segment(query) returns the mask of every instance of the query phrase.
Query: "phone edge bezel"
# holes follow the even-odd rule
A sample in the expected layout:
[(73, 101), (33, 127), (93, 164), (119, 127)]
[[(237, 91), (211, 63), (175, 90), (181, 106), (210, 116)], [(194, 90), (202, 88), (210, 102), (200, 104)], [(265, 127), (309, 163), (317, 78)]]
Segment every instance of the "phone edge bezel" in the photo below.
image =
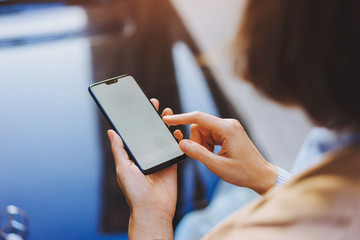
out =
[[(128, 74), (124, 74), (119, 76), (100, 81), (92, 84), (88, 87), (88, 90), (91, 96), (102, 113), (110, 125), (112, 130), (114, 130), (119, 135), (122, 140), (124, 144), (124, 145), (130, 154), (134, 161), (134, 162), (138, 167), (143, 174), (146, 175), (150, 174), (165, 168), (172, 165), (176, 163), (178, 163), (185, 159), (187, 156), (184, 152), (183, 155), (177, 157), (169, 160), (161, 164), (155, 166), (146, 170), (142, 168), (138, 162), (123, 138), (110, 119), (106, 112), (103, 108), (93, 92), (91, 88), (97, 85), (99, 85), (115, 79), (118, 79), (123, 78), (128, 76), (132, 77), (145, 96), (151, 104), (156, 112), (159, 116), (162, 121), (161, 116), (144, 92), (136, 81), (134, 77)], [(164, 124), (167, 128), (175, 140), (178, 142), (178, 140), (173, 136), (169, 127), (164, 123)]]

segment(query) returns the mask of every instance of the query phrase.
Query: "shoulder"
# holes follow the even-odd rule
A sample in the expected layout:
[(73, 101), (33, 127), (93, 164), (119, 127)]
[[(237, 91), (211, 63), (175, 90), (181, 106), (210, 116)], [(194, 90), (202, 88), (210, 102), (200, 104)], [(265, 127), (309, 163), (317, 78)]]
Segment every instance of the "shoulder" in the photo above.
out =
[[(310, 209), (312, 208), (328, 210), (327, 207), (333, 209), (337, 207), (344, 209), (348, 207), (358, 207), (360, 198), (360, 148), (357, 146), (346, 148), (328, 155), (323, 163), (296, 177), (282, 188), (279, 188), (277, 193), (273, 192), (278, 196), (272, 198), (273, 200), (278, 201), (282, 199), (286, 201), (292, 200), (294, 205), (304, 205), (304, 207)], [(299, 202), (295, 200), (299, 198)]]
[(345, 239), (352, 239), (351, 236), (355, 236), (360, 239), (360, 231), (358, 227), (360, 223), (360, 150), (358, 147), (351, 147), (328, 156), (324, 163), (313, 168), (284, 185), (266, 194), (263, 198), (241, 210), (236, 213), (227, 220), (209, 235), (210, 239), (217, 239), (210, 236), (222, 236), (222, 239), (238, 239), (241, 237), (245, 239)]

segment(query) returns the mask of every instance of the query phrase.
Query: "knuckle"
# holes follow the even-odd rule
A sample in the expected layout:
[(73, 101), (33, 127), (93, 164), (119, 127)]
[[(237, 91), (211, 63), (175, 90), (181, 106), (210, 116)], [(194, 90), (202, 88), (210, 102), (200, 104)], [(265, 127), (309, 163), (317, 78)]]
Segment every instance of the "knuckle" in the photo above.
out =
[(235, 119), (229, 119), (227, 120), (228, 122), (228, 127), (230, 131), (233, 131), (242, 130), (243, 128), (239, 121)]
[(200, 117), (202, 113), (199, 111), (193, 111), (192, 114), (196, 117)]

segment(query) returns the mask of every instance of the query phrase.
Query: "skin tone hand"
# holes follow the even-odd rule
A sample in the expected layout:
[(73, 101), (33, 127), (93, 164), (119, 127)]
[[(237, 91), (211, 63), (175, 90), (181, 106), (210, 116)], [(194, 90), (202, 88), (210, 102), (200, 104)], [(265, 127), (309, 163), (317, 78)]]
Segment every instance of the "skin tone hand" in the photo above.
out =
[[(265, 160), (254, 145), (239, 122), (233, 119), (223, 119), (200, 112), (193, 112), (189, 113), (169, 116), (163, 116), (163, 121), (169, 125), (184, 125), (191, 124), (191, 133), (190, 140), (181, 140), (179, 144), (181, 150), (190, 157), (203, 163), (213, 172), (225, 181), (238, 186), (247, 187), (252, 189), (260, 194), (264, 193), (276, 185), (277, 177), (277, 168)], [(219, 154), (213, 154), (215, 145), (220, 145), (222, 148)]]
[[(238, 121), (231, 119), (222, 119), (202, 113), (196, 112), (171, 116), (173, 110), (166, 108), (162, 114), (164, 122), (170, 125), (191, 124), (191, 135), (190, 140), (182, 140), (183, 136), (179, 130), (174, 131), (174, 135), (180, 142), (180, 149), (189, 156), (204, 163), (208, 168), (224, 180), (236, 185), (250, 188), (261, 194), (273, 187), (276, 183), (277, 175), (276, 167), (266, 162), (251, 141)], [(129, 239), (173, 239), (172, 219), (174, 215), (177, 195), (177, 184), (176, 165), (167, 168), (152, 174), (145, 176), (129, 158), (120, 137), (113, 131), (109, 129), (108, 134), (115, 160), (118, 182), (130, 206)], [(213, 152), (215, 145), (221, 145), (222, 149), (217, 156)], [(155, 99), (150, 100), (158, 111), (159, 102)]]
[[(113, 130), (109, 130), (108, 135), (115, 161), (117, 177), (119, 185), (125, 195), (130, 208), (129, 235), (129, 239), (173, 239), (173, 234), (172, 221), (175, 211), (177, 196), (177, 166), (175, 165), (149, 175), (144, 175), (129, 157), (124, 148), (123, 142), (117, 133)], [(162, 116), (173, 115), (172, 110), (167, 108), (163, 112)], [(155, 99), (150, 99), (152, 103), (157, 110), (159, 109), (159, 101)], [(173, 134), (181, 139), (183, 134), (178, 130)]]

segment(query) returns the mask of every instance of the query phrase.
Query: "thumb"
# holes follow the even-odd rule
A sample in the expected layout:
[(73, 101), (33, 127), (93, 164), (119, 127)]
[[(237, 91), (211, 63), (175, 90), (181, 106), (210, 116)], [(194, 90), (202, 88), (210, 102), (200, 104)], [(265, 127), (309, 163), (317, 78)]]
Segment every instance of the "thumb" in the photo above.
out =
[(118, 134), (114, 131), (112, 130), (108, 130), (107, 132), (109, 140), (110, 140), (112, 152), (114, 157), (116, 167), (117, 171), (125, 171), (130, 167), (132, 163), (129, 159), (128, 155), (124, 149), (124, 146), (122, 141)]
[(219, 156), (211, 152), (203, 146), (193, 141), (189, 140), (181, 140), (179, 144), (180, 149), (189, 157), (199, 161), (206, 165), (209, 169), (211, 169), (217, 165), (219, 164)]

